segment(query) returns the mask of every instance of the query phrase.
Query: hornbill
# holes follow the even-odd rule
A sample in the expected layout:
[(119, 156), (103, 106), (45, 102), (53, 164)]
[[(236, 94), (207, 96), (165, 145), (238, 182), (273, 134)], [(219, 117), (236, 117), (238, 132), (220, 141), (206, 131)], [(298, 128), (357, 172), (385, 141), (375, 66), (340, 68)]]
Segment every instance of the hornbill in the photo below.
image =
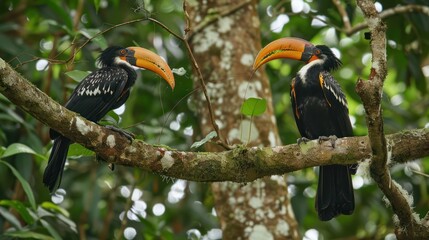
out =
[[(273, 41), (266, 46), (258, 53), (253, 66), (254, 71), (264, 64), (274, 59), (285, 58), (303, 61), (307, 64), (300, 69), (298, 73), (291, 83), (290, 95), (296, 124), (301, 135), (302, 139), (324, 139), (328, 136), (344, 137), (352, 136), (353, 132), (348, 112), (347, 100), (338, 83), (330, 73), (339, 68), (342, 63), (333, 53), (330, 48), (324, 45), (314, 45), (307, 41), (297, 38), (288, 37)], [(340, 214), (351, 215), (354, 210), (354, 197), (351, 177), (356, 171), (356, 165), (328, 165), (319, 167), (319, 176), (315, 206), (320, 220), (327, 221)]]
[[(126, 48), (113, 46), (102, 51), (97, 60), (102, 68), (91, 73), (80, 82), (74, 90), (65, 105), (66, 108), (79, 114), (89, 120), (97, 123), (102, 118), (111, 110), (119, 107), (125, 103), (129, 96), (130, 90), (137, 78), (137, 74), (133, 67), (143, 68), (158, 74), (174, 89), (175, 83), (171, 69), (161, 57), (154, 53), (146, 49), (138, 47), (130, 47)], [(51, 128), (50, 136), (54, 141), (50, 156), (43, 177), (43, 182), (52, 193), (60, 184), (63, 171), (69, 147), (72, 141)]]

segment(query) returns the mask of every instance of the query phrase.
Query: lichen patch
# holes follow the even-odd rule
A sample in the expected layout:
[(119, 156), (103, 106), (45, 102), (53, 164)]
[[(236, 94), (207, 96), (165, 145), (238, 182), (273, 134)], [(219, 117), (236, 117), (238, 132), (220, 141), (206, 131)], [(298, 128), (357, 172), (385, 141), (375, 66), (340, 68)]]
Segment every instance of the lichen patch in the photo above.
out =
[(106, 142), (107, 146), (111, 147), (109, 148), (114, 148), (116, 144), (115, 142), (115, 138), (114, 135), (110, 135), (106, 138)]
[(76, 121), (75, 119), (75, 124), (78, 131), (83, 135), (84, 135), (91, 131), (91, 127), (87, 126), (84, 121), (77, 117), (75, 117)]
[(271, 240), (275, 238), (273, 236), (264, 225), (259, 224), (254, 226), (249, 237), (250, 240), (260, 240), (258, 239)]
[(279, 221), (276, 226), (276, 230), (275, 230), (279, 235), (288, 236), (289, 234), (290, 227), (288, 223), (287, 222), (283, 220), (279, 220)]
[(218, 30), (221, 33), (225, 33), (231, 30), (231, 27), (234, 22), (230, 17), (222, 17), (224, 18), (220, 18), (218, 22), (219, 27)]
[(254, 59), (253, 55), (248, 53), (246, 53), (242, 55), (240, 59), (240, 63), (245, 66), (252, 66)]
[(163, 170), (167, 170), (168, 169), (172, 166), (173, 166), (174, 162), (174, 158), (172, 156), (172, 152), (170, 151), (165, 151), (164, 156), (160, 159)]
[(252, 197), (251, 199), (250, 197), (249, 204), (251, 207), (256, 209), (257, 208), (261, 208), (263, 206), (263, 202), (262, 199), (256, 197)]

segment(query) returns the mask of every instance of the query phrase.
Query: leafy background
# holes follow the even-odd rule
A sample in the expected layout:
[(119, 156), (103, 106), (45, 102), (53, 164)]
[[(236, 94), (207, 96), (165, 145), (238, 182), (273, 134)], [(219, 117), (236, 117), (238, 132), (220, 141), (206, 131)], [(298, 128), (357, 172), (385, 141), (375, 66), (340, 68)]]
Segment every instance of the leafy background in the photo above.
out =
[[(113, 172), (104, 163), (95, 161), (94, 153), (75, 144), (71, 148), (61, 187), (54, 196), (50, 196), (41, 179), (51, 145), (48, 134), (48, 128), (9, 102), (4, 96), (0, 95), (0, 232), (10, 237), (47, 239), (51, 238), (92, 239), (100, 238), (153, 239), (216, 239), (221, 236), (208, 184), (172, 179), (117, 165)], [(82, 47), (76, 55), (71, 54), (97, 33), (114, 25), (139, 18), (155, 17), (177, 33), (183, 33), (184, 21), (181, 1), (126, 1), (112, 0), (78, 1), (34, 0), (0, 1), (0, 56), (7, 61), (26, 78), (59, 102), (64, 103), (71, 91), (87, 72), (96, 69), (95, 60), (101, 50), (110, 45), (131, 46), (138, 45), (152, 50), (164, 57), (172, 68), (186, 70), (176, 76), (176, 89), (172, 92), (167, 85), (151, 72), (142, 71), (122, 114), (110, 113), (102, 124), (114, 124), (133, 132), (149, 143), (166, 145), (179, 149), (188, 150), (193, 142), (203, 138), (196, 127), (193, 101), (189, 96), (193, 89), (191, 78), (192, 71), (183, 45), (169, 33), (149, 21), (143, 21), (115, 28), (93, 39)], [(281, 1), (267, 0), (260, 3), (259, 12), (263, 44), (284, 36), (300, 37), (317, 44), (325, 44), (337, 50), (344, 65), (335, 75), (346, 92), (355, 135), (367, 135), (363, 107), (354, 89), (358, 77), (365, 78), (369, 75), (371, 58), (368, 40), (363, 37), (365, 30), (346, 36), (340, 15), (330, 0), (305, 0)], [(386, 18), (388, 43), (388, 64), (389, 70), (384, 89), (383, 104), (386, 133), (394, 133), (406, 129), (429, 127), (429, 58), (429, 16), (418, 13), (405, 13)], [(370, 180), (361, 175), (354, 177), (356, 204), (355, 214), (324, 223), (318, 220), (313, 207), (317, 177), (311, 168), (288, 175), (287, 179), (293, 206), (301, 233), (311, 240), (322, 236), (326, 239), (351, 237), (391, 239), (393, 231), (391, 212), (382, 200), (382, 194)], [(289, 98), (289, 85), (292, 77), (302, 65), (291, 61), (273, 61), (266, 68), (271, 80), (275, 112), (283, 144), (295, 143), (299, 135), (293, 119)], [(392, 167), (392, 175), (405, 189), (413, 194), (416, 212), (422, 215), (429, 211), (428, 176), (429, 157), (406, 165)], [(364, 20), (354, 1), (343, 1), (353, 27)], [(425, 0), (394, 1), (384, 0), (376, 2), (379, 9), (384, 10), (400, 4), (429, 5)]]

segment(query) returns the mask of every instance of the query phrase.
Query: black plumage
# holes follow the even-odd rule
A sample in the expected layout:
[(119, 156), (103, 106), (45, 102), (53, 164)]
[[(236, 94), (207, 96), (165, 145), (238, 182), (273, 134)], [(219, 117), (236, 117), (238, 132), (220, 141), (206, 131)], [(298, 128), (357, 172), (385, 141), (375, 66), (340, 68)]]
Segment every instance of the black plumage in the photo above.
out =
[[(333, 53), (329, 47), (322, 45), (315, 45), (303, 39), (292, 37), (285, 37), (271, 42), (261, 49), (255, 59), (253, 66), (255, 71), (264, 64), (270, 61), (281, 58), (298, 60), (306, 63), (292, 81), (290, 92), (295, 121), (302, 137), (309, 139), (323, 139), (330, 136), (343, 137), (352, 136), (353, 132), (348, 113), (347, 102), (339, 84), (330, 73), (339, 68), (342, 63)], [(355, 206), (351, 175), (356, 172), (356, 165), (330, 165), (320, 167), (316, 201), (316, 209), (321, 220), (327, 221), (340, 214), (352, 214)]]
[[(118, 107), (125, 103), (130, 93), (130, 89), (135, 82), (137, 74), (128, 63), (119, 61), (118, 57), (128, 55), (130, 50), (120, 47), (109, 47), (100, 54), (98, 61), (102, 68), (93, 72), (83, 79), (74, 90), (69, 99), (65, 105), (66, 108), (77, 113), (91, 121), (97, 122), (106, 115), (109, 111)], [(60, 184), (63, 170), (65, 163), (67, 154), (71, 141), (51, 128), (50, 135), (54, 141), (53, 146), (49, 160), (43, 176), (43, 183), (48, 187), (51, 192)]]
[[(339, 85), (330, 72), (341, 66), (341, 62), (332, 52), (328, 47), (321, 45), (315, 46), (317, 59), (313, 60), (303, 67), (294, 79), (291, 85), (291, 99), (297, 126), (302, 137), (310, 139), (317, 139), (322, 136), (329, 136), (344, 137), (353, 136), (353, 132), (350, 120), (348, 114), (348, 110), (346, 98)], [(354, 207), (354, 197), (352, 183), (350, 174), (355, 172), (355, 166), (337, 165), (328, 165), (319, 167), (319, 178), (315, 205), (318, 212), (319, 218), (323, 221), (327, 221), (340, 214), (352, 214)]]

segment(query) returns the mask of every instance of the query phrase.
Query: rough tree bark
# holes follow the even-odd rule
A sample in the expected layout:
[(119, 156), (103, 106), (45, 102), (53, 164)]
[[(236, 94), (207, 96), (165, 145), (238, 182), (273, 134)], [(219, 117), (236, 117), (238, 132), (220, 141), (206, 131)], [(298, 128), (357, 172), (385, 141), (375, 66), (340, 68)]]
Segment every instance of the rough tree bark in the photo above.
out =
[(381, 104), (383, 92), (383, 85), (387, 75), (386, 31), (387, 27), (381, 18), (372, 0), (358, 0), (357, 3), (364, 15), (371, 33), (371, 39), (370, 43), (372, 54), (372, 63), (370, 76), (368, 81), (359, 80), (356, 86), (356, 90), (362, 100), (366, 114), (366, 120), (368, 128), (368, 134), (372, 151), (370, 170), (371, 177), (372, 177), (389, 202), (394, 214), (393, 218), (396, 225), (395, 233), (398, 239), (423, 239), (428, 237), (421, 234), (425, 232), (420, 230), (422, 221), (419, 215), (413, 212), (412, 207), (413, 204), (412, 199), (406, 191), (396, 182), (390, 177), (390, 173), (387, 164), (389, 160), (388, 151), (388, 145), (384, 133), (384, 127)]
[[(186, 152), (148, 144), (136, 139), (131, 142), (123, 135), (85, 119), (63, 107), (25, 79), (0, 57), (0, 93), (7, 97), (11, 102), (43, 123), (59, 132), (73, 141), (95, 152), (106, 162), (121, 165), (137, 167), (143, 170), (175, 178), (204, 182), (223, 181), (232, 181), (244, 183), (266, 176), (282, 174), (302, 169), (321, 165), (338, 164), (351, 164), (363, 161), (371, 156), (371, 149), (368, 136), (343, 138), (337, 140), (335, 149), (327, 142), (321, 145), (316, 141), (311, 141), (304, 145), (293, 144), (284, 146), (266, 147), (239, 147), (232, 150), (220, 152)], [(389, 154), (391, 158), (391, 166), (429, 156), (429, 128), (404, 131), (386, 136), (386, 141), (390, 143)], [(427, 218), (429, 222), (429, 213)]]
[[(242, 0), (238, 1), (211, 0), (191, 2), (189, 8), (191, 38), (189, 40), (195, 56), (205, 79), (216, 123), (220, 129), (221, 139), (225, 139), (231, 144), (240, 144), (245, 143), (249, 146), (275, 146), (280, 144), (276, 122), (273, 112), (270, 86), (267, 76), (263, 73), (259, 73), (250, 80), (251, 66), (255, 56), (261, 47), (259, 18), (257, 14), (257, 1)], [(299, 235), (297, 225), (288, 196), (286, 183), (282, 176), (267, 177), (244, 185), (229, 182), (213, 183), (212, 188), (217, 212), (223, 232), (224, 239), (256, 239), (254, 237), (272, 239), (297, 239)], [(247, 118), (242, 116), (240, 112), (241, 105), (247, 97), (260, 97), (268, 100), (267, 112), (262, 117)], [(200, 124), (201, 134), (206, 135), (213, 130), (209, 109), (204, 95), (200, 93), (195, 98), (197, 105)], [(216, 145), (209, 145), (205, 148), (209, 151), (220, 151), (225, 150)], [(198, 79), (194, 78), (195, 86), (199, 85)]]

